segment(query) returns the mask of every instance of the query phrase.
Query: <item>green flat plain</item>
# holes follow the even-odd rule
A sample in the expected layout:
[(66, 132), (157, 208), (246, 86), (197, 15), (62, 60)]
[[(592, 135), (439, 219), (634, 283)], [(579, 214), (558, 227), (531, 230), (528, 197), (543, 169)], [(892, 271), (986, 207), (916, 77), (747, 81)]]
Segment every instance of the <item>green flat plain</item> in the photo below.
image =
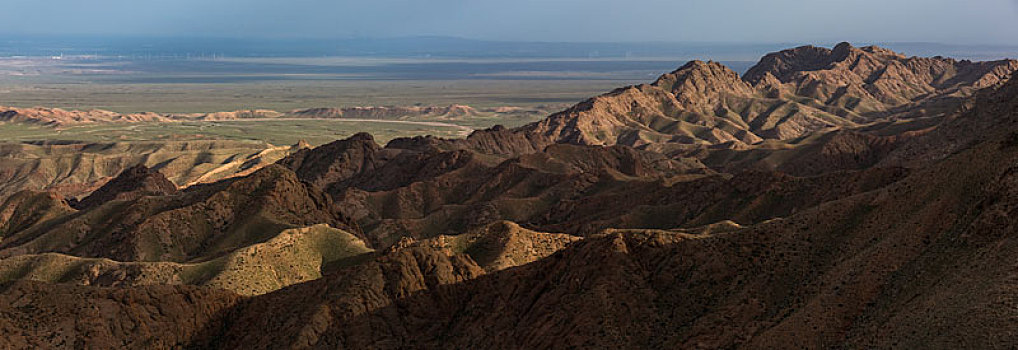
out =
[(202, 113), (251, 109), (268, 109), (280, 111), (320, 107), (393, 106), (466, 104), (476, 108), (511, 106), (531, 108), (560, 109), (624, 84), (617, 81), (462, 80), (458, 81), (358, 81), (342, 80), (320, 81), (307, 80), (295, 81), (266, 81), (231, 83), (113, 83), (101, 81), (91, 82), (49, 83), (8, 77), (0, 80), (0, 105), (19, 107), (53, 107), (69, 109), (104, 109), (122, 113), (143, 112), (170, 113)]
[(97, 142), (149, 141), (158, 140), (195, 140), (218, 139), (249, 141), (263, 141), (276, 145), (291, 145), (303, 140), (313, 145), (320, 145), (350, 136), (358, 132), (370, 132), (380, 144), (397, 137), (419, 135), (433, 135), (443, 137), (463, 137), (464, 130), (458, 127), (450, 126), (407, 124), (382, 121), (301, 120), (258, 120), (260, 121), (174, 122), (123, 123), (72, 126), (56, 128), (46, 126), (17, 124), (0, 124), (0, 140), (13, 141), (26, 141), (55, 140)]

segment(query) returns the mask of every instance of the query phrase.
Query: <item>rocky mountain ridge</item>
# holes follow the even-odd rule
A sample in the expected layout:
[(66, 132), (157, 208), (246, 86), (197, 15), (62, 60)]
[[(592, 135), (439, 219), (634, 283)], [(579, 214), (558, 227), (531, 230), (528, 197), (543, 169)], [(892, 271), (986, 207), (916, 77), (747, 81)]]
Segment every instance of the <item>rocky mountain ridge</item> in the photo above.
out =
[(277, 146), (261, 143), (219, 140), (215, 141), (196, 141), (109, 142), (103, 143), (73, 142), (0, 143), (0, 202), (21, 190), (43, 190), (56, 192), (65, 197), (80, 199), (101, 187), (126, 169), (140, 165), (156, 170), (179, 188), (247, 175), (309, 145), (303, 144), (288, 146)]
[(58, 108), (35, 107), (27, 108), (0, 106), (0, 123), (19, 123), (43, 125), (58, 127), (84, 124), (193, 121), (227, 121), (251, 119), (294, 118), (333, 119), (391, 119), (424, 118), (438, 120), (455, 120), (486, 115), (512, 114), (518, 112), (510, 107), (478, 109), (468, 106), (455, 104), (447, 106), (361, 106), (337, 108), (311, 108), (282, 112), (262, 109), (230, 111), (206, 113), (119, 113), (100, 109), (86, 110), (69, 110)]
[(877, 47), (857, 48), (843, 42), (833, 49), (805, 46), (768, 55), (742, 77), (727, 67), (715, 62), (692, 61), (652, 83), (625, 87), (591, 99), (540, 121), (508, 131), (497, 129), (481, 131), (471, 146), (475, 148), (487, 138), (512, 139), (508, 144), (530, 144), (507, 149), (503, 146), (485, 150), (493, 153), (522, 152), (540, 149), (555, 142), (591, 145), (625, 145), (673, 154), (706, 148), (743, 149), (773, 141), (788, 141), (826, 130), (851, 129), (879, 123), (942, 117), (961, 101), (979, 89), (992, 86), (1004, 80), (1018, 68), (1018, 60), (971, 62), (938, 57), (930, 58), (910, 57)]

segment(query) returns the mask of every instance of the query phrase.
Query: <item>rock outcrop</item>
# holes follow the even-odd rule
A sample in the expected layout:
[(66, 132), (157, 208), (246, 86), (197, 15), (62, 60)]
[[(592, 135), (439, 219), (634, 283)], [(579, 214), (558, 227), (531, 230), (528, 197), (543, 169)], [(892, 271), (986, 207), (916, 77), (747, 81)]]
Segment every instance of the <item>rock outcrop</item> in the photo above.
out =
[(321, 118), (384, 119), (426, 118), (440, 120), (452, 120), (479, 116), (480, 112), (470, 106), (460, 105), (450, 105), (448, 106), (403, 106), (383, 107), (379, 106), (334, 108), (316, 108), (297, 110), (287, 113), (286, 117), (309, 118)]
[(52, 126), (58, 126), (76, 124), (127, 122), (153, 122), (170, 121), (170, 117), (154, 113), (136, 113), (124, 114), (102, 110), (66, 110), (58, 108), (49, 108), (39, 107), (27, 108), (5, 107), (0, 106), (0, 122), (38, 124)]
[(157, 286), (133, 288), (103, 288), (76, 286), (62, 286), (55, 288), (50, 284), (26, 281), (0, 286), (0, 330), (4, 335), (0, 340), (0, 347), (12, 349), (104, 348), (109, 349), (130, 349), (134, 348), (171, 349), (184, 347), (209, 329), (215, 329), (220, 325), (222, 313), (241, 301), (237, 295), (226, 291), (190, 286)]
[(78, 210), (93, 208), (114, 200), (134, 200), (144, 196), (158, 196), (171, 195), (177, 193), (177, 187), (159, 172), (139, 164), (125, 170), (119, 175), (80, 201), (71, 204)]
[[(341, 118), (360, 119), (412, 119), (455, 120), (480, 116), (486, 114), (469, 106), (456, 104), (447, 106), (366, 106), (335, 108), (327, 107), (303, 109), (284, 112), (262, 109), (230, 111), (206, 113), (172, 113), (164, 114), (148, 112), (144, 113), (121, 113), (99, 109), (85, 110), (70, 110), (40, 107), (24, 108), (0, 106), (0, 123), (20, 123), (44, 125), (57, 127), (83, 124), (112, 123), (164, 122), (171, 121), (232, 121), (250, 119), (293, 118), (335, 119)], [(493, 109), (488, 113), (503, 114), (519, 113), (511, 107), (500, 109)]]
[(30, 226), (18, 232), (8, 234), (0, 245), (0, 257), (51, 252), (65, 253), (87, 258), (107, 258), (119, 261), (161, 261), (184, 262), (218, 256), (248, 245), (263, 241), (286, 229), (322, 224), (358, 233), (354, 226), (338, 212), (329, 196), (312, 186), (301, 182), (294, 173), (281, 166), (273, 165), (262, 169), (248, 176), (209, 185), (193, 187), (179, 195), (141, 197), (131, 200), (109, 202), (52, 224)]
[(218, 140), (214, 141), (158, 141), (95, 143), (79, 142), (25, 143), (0, 143), (0, 201), (17, 192), (24, 190), (42, 190), (55, 192), (66, 198), (83, 198), (98, 189), (127, 169), (136, 165), (142, 165), (159, 172), (178, 187), (185, 187), (249, 174), (303, 148), (299, 145), (293, 146), (274, 146), (263, 143)]

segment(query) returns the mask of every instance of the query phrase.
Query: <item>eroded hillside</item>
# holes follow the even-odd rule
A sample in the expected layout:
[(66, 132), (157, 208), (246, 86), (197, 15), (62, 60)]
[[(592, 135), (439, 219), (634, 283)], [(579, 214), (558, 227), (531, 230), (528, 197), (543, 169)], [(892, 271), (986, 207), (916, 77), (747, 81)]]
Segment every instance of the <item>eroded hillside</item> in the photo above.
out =
[(80, 198), (90, 193), (132, 166), (143, 165), (157, 170), (179, 188), (247, 174), (272, 163), (308, 145), (274, 146), (263, 143), (221, 141), (170, 141), (99, 143), (60, 142), (46, 143), (0, 143), (0, 201), (21, 190), (49, 190), (70, 198)]

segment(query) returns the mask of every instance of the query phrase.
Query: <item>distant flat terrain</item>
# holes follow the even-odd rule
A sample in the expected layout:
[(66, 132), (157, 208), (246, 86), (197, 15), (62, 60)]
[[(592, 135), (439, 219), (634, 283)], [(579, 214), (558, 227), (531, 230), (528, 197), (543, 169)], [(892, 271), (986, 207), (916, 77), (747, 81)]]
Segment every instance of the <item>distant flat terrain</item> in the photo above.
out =
[[(463, 104), (475, 107), (513, 107), (540, 108), (553, 112), (620, 85), (641, 83), (681, 66), (686, 60), (677, 58), (607, 59), (501, 59), (317, 57), (279, 58), (143, 57), (58, 56), (54, 57), (0, 57), (0, 105), (21, 107), (44, 106), (74, 109), (103, 109), (120, 112), (196, 113), (243, 109), (287, 110), (319, 107), (434, 105)], [(747, 69), (751, 62), (727, 62), (736, 69)]]
[(291, 145), (303, 140), (313, 145), (320, 145), (350, 136), (358, 132), (371, 132), (382, 142), (398, 137), (417, 135), (433, 135), (445, 137), (461, 137), (470, 132), (470, 128), (442, 122), (386, 120), (348, 119), (315, 120), (311, 119), (276, 119), (272, 120), (159, 122), (94, 124), (79, 125), (57, 128), (45, 126), (17, 124), (0, 124), (0, 138), (9, 141), (29, 141), (52, 140), (95, 142), (217, 140), (262, 141), (275, 145)]
[[(471, 130), (499, 125), (514, 127), (543, 118), (596, 94), (621, 85), (641, 83), (679, 67), (685, 60), (674, 58), (555, 58), (531, 59), (469, 58), (283, 57), (232, 57), (191, 55), (149, 57), (89, 56), (43, 57), (0, 57), (0, 106), (26, 107), (43, 106), (75, 110), (103, 109), (116, 112), (197, 113), (255, 109), (288, 111), (302, 108), (380, 106), (444, 106), (458, 104), (477, 108), (521, 110), (452, 120), (373, 121), (350, 118), (343, 120), (295, 120), (112, 124), (66, 126), (58, 128), (16, 124), (0, 125), (0, 136), (9, 141), (47, 141), (118, 142), (160, 140), (201, 140), (214, 139), (263, 141), (277, 145), (291, 145), (302, 139), (316, 146), (360, 132), (370, 132), (383, 142), (396, 137), (428, 134), (445, 137), (463, 137)], [(746, 69), (748, 62), (732, 62), (736, 69)]]
[(101, 109), (119, 112), (200, 113), (246, 109), (267, 109), (283, 111), (303, 108), (324, 107), (433, 105), (465, 104), (474, 107), (497, 107), (506, 106), (544, 109), (554, 113), (601, 91), (613, 88), (618, 82), (597, 80), (586, 81), (562, 80), (535, 81), (529, 80), (458, 80), (452, 81), (434, 80), (396, 81), (377, 80), (367, 81), (338, 80), (260, 81), (220, 83), (123, 83), (101, 82), (51, 83), (23, 77), (0, 77), (0, 105), (22, 107), (46, 106), (68, 109)]

